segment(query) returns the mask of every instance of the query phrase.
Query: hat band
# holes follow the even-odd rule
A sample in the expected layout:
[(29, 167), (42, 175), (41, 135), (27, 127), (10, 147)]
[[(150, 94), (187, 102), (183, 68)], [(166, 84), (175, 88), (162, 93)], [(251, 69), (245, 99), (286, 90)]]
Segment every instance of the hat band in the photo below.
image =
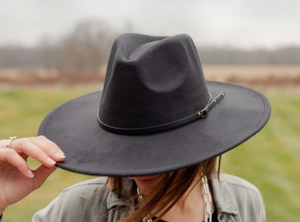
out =
[(196, 112), (193, 114), (184, 118), (168, 123), (150, 127), (142, 128), (121, 128), (110, 126), (102, 122), (99, 117), (99, 109), (97, 115), (98, 122), (101, 127), (102, 128), (107, 131), (118, 134), (131, 135), (138, 135), (154, 133), (171, 129), (187, 124), (199, 119), (203, 119), (207, 117), (209, 112), (216, 104), (222, 100), (225, 95), (225, 92), (221, 92), (218, 96), (213, 99), (210, 99), (207, 105), (200, 111)]

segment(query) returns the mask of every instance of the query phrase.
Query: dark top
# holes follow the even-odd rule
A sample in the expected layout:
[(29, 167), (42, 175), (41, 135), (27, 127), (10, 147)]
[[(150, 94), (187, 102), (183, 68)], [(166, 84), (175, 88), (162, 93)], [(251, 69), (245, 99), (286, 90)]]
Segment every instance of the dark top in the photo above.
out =
[[(212, 215), (212, 221), (210, 222), (218, 222), (217, 213), (216, 209)], [(157, 222), (166, 222), (168, 221), (160, 220)], [(155, 219), (155, 218), (156, 217), (152, 218)]]

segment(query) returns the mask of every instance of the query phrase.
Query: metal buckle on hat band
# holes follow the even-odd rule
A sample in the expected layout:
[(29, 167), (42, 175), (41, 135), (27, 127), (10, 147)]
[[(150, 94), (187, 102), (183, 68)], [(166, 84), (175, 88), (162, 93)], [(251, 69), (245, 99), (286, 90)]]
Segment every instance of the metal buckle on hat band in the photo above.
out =
[(206, 118), (207, 117), (210, 110), (219, 102), (220, 102), (225, 95), (225, 92), (221, 92), (219, 95), (212, 100), (210, 100), (210, 101), (206, 107), (197, 113), (197, 115), (198, 115), (200, 119)]
[(121, 128), (108, 125), (101, 121), (99, 115), (99, 109), (97, 115), (97, 116), (100, 127), (107, 131), (114, 133), (128, 135), (140, 135), (154, 133), (172, 129), (192, 122), (196, 120), (201, 119), (207, 118), (209, 113), (214, 106), (220, 101), (221, 101), (225, 94), (226, 93), (222, 92), (216, 97), (217, 98), (211, 99), (211, 97), (208, 103), (201, 111), (195, 112), (195, 113), (191, 115), (175, 121), (168, 123), (149, 127), (141, 128)]
[(203, 109), (199, 112), (198, 111), (198, 116), (200, 116), (202, 118), (206, 118), (208, 114), (208, 107), (206, 107)]

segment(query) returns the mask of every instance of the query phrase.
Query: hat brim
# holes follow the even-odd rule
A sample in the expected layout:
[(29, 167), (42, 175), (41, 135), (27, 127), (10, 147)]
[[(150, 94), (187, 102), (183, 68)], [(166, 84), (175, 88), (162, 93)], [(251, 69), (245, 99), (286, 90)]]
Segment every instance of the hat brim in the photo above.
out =
[(66, 155), (65, 162), (56, 163), (58, 167), (74, 172), (91, 175), (120, 176), (143, 176), (164, 173), (201, 163), (232, 149), (256, 134), (267, 122), (270, 116), (271, 109), (268, 100), (260, 93), (250, 88), (228, 83), (207, 81), (207, 86), (213, 97), (224, 91), (227, 96), (210, 111), (207, 118), (198, 120), (178, 128), (162, 132), (138, 136), (114, 134), (106, 131), (100, 127), (97, 121), (97, 111), (99, 107), (102, 91), (89, 94), (76, 98), (65, 103), (56, 108), (48, 114), (40, 126), (38, 134), (44, 135), (58, 145)]

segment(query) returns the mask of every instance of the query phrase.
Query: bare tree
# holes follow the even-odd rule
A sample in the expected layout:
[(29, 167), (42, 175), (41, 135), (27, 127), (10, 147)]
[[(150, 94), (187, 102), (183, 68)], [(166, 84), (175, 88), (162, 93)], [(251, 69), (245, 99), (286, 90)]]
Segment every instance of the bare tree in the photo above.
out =
[(62, 40), (60, 47), (61, 53), (61, 63), (63, 69), (70, 69), (78, 71), (89, 69), (93, 69), (98, 67), (106, 63), (108, 58), (111, 46), (117, 34), (111, 27), (108, 23), (103, 20), (89, 20), (78, 23), (72, 32)]

